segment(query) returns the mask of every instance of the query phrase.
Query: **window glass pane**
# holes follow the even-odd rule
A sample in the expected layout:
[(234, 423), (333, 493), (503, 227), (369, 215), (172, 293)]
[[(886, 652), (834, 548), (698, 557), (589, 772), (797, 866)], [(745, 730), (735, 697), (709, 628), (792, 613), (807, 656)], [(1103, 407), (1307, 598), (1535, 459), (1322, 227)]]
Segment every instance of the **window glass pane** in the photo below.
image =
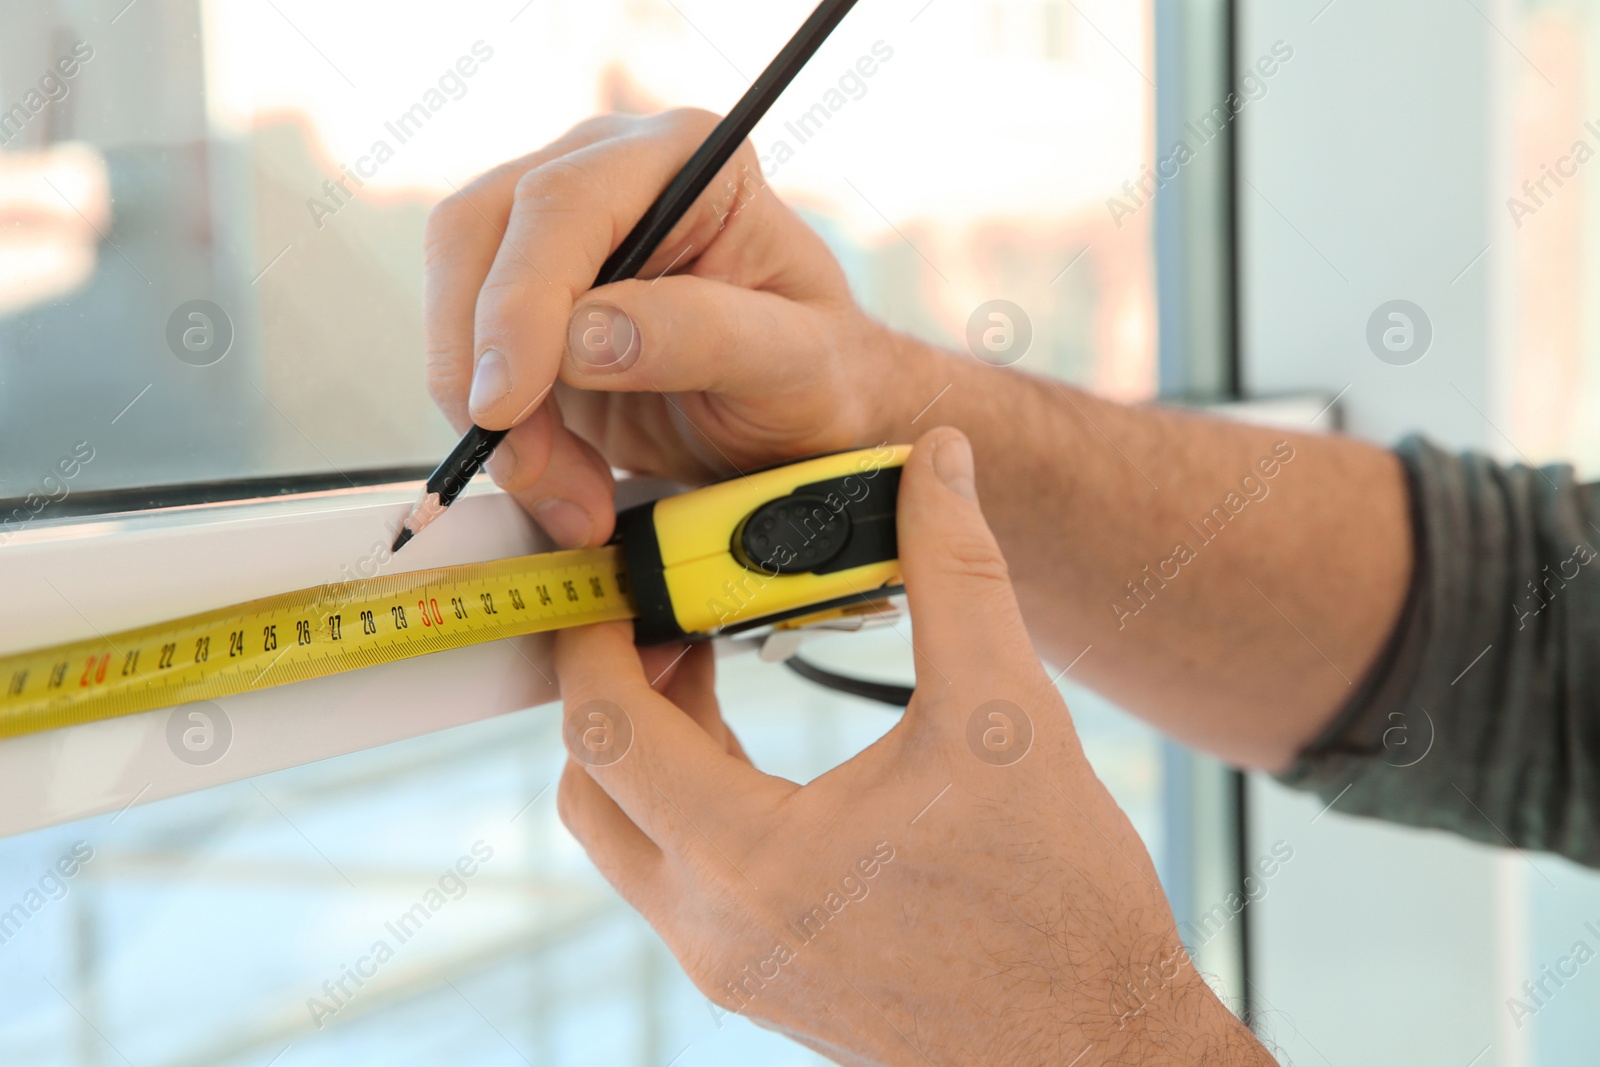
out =
[(1600, 20), (1592, 4), (1538, 1), (1517, 3), (1518, 39), (1526, 60), (1505, 64), (1508, 128), (1504, 202), (1494, 207), (1509, 236), (1501, 288), (1509, 337), (1502, 370), (1509, 439), (1533, 462), (1573, 461), (1590, 480), (1600, 475), (1600, 323), (1593, 298), (1600, 238), (1600, 182), (1591, 163), (1600, 148), (1596, 106), (1600, 99), (1595, 60), (1600, 56)]
[[(457, 5), (171, 2), (132, 4), (118, 14), (80, 3), (0, 0), (0, 223), (0, 498), (24, 496), (82, 441), (93, 454), (68, 489), (112, 488), (436, 463), (453, 439), (424, 392), (420, 302), (423, 224), (431, 205), (486, 168), (534, 149), (597, 110), (649, 111), (684, 104), (725, 110), (802, 19), (810, 4), (618, 0)], [(1021, 363), (1131, 398), (1152, 393), (1155, 370), (1148, 210), (1112, 211), (1107, 198), (1139, 175), (1149, 128), (1148, 17), (1143, 5), (1006, 2), (861, 6), (753, 136), (771, 182), (833, 243), (866, 307), (895, 325), (959, 348), (980, 304), (1002, 298), (1022, 309), (1027, 321), (999, 325), (1032, 337)], [(980, 314), (978, 337), (998, 323)]]

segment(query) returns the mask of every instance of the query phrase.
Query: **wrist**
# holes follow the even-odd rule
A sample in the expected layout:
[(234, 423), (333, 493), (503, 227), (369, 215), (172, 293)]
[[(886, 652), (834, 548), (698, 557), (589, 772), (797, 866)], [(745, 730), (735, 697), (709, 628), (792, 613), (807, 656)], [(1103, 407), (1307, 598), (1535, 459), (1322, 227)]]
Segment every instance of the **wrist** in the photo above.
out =
[(1212, 990), (1180, 947), (1174, 955), (1181, 958), (1181, 972), (1164, 985), (1152, 976), (1168, 973), (1164, 963), (1139, 968), (1122, 984), (1112, 1002), (1109, 1025), (1100, 1028), (1104, 1036), (1101, 1049), (1110, 1063), (1136, 1063), (1161, 1067), (1275, 1067), (1276, 1061)]
[(866, 387), (875, 399), (869, 411), (867, 433), (873, 442), (903, 443), (915, 439), (921, 432), (938, 425), (959, 425), (952, 396), (960, 391), (959, 381), (965, 369), (961, 357), (886, 326), (874, 323), (877, 335), (873, 346), (883, 357), (873, 362), (875, 377)]
[(1071, 975), (1059, 972), (1037, 999), (1014, 995), (1008, 1016), (1034, 1020), (1023, 1039), (990, 1047), (996, 1067), (1032, 1067), (1044, 1064), (1139, 1064), (1143, 1067), (1276, 1067), (1275, 1060), (1207, 984), (1174, 931), (1137, 934), (1118, 925), (1117, 930), (1085, 931), (1086, 936), (1099, 943), (1099, 951), (1082, 959)]

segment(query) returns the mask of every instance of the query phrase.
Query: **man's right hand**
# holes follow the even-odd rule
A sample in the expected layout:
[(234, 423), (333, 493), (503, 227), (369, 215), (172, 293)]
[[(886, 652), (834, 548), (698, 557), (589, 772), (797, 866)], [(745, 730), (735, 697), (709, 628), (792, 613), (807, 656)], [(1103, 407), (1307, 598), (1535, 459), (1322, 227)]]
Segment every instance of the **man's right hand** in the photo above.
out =
[(603, 262), (719, 120), (709, 112), (681, 110), (646, 118), (606, 116), (584, 122), (547, 147), (488, 172), (439, 205), (428, 220), (426, 258), (426, 334), (429, 390), (459, 432), (473, 422), (490, 429), (514, 428), (489, 464), (491, 474), (565, 547), (598, 544), (610, 537), (614, 520), (610, 466), (695, 483), (796, 456), (877, 442), (884, 424), (880, 399), (894, 392), (893, 336), (856, 306), (842, 270), (820, 237), (766, 187), (753, 148), (746, 141), (635, 279), (591, 289)]
[(820, 238), (764, 185), (753, 148), (742, 147), (635, 279), (591, 290), (603, 262), (716, 124), (715, 115), (681, 110), (649, 118), (603, 117), (582, 124), (548, 147), (485, 174), (435, 210), (427, 235), (426, 329), (430, 389), (456, 427), (515, 428), (490, 463), (491, 472), (562, 546), (599, 545), (614, 531), (612, 466), (693, 482), (811, 453), (906, 439), (935, 402), (930, 420), (963, 430), (976, 453), (989, 520), (1014, 576), (1019, 602), (1036, 648), (1075, 677), (1182, 740), (1246, 765), (1282, 771), (1345, 703), (1380, 651), (1404, 603), (1412, 565), (1408, 490), (1396, 457), (1367, 443), (1110, 402), (1017, 367), (996, 368), (893, 332), (869, 319), (853, 302), (844, 274)]

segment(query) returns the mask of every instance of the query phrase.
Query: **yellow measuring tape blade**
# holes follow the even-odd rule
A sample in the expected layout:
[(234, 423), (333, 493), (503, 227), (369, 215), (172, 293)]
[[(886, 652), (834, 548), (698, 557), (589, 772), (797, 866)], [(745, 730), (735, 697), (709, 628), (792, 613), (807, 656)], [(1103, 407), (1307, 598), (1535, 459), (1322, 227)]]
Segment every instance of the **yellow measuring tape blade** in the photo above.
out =
[(507, 637), (635, 616), (620, 548), (609, 546), (521, 557), (322, 585), (83, 641), (0, 657), (0, 738), (251, 691)]

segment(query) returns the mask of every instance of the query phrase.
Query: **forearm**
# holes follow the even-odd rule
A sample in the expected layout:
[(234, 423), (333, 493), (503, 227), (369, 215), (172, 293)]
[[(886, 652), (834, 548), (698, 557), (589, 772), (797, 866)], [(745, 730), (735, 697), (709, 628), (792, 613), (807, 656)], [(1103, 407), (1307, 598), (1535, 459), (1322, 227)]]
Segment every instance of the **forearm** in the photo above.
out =
[(1065, 667), (1083, 653), (1071, 673), (1174, 736), (1246, 766), (1283, 769), (1348, 697), (1382, 647), (1401, 609), (1413, 563), (1405, 481), (1397, 460), (1387, 451), (1347, 438), (1285, 432), (1172, 409), (1114, 404), (1042, 378), (995, 368), (896, 337), (903, 377), (883, 418), (883, 437), (906, 440), (930, 425), (951, 424), (969, 434), (977, 454), (980, 493), (1010, 566), (1030, 631), (1046, 658)]

